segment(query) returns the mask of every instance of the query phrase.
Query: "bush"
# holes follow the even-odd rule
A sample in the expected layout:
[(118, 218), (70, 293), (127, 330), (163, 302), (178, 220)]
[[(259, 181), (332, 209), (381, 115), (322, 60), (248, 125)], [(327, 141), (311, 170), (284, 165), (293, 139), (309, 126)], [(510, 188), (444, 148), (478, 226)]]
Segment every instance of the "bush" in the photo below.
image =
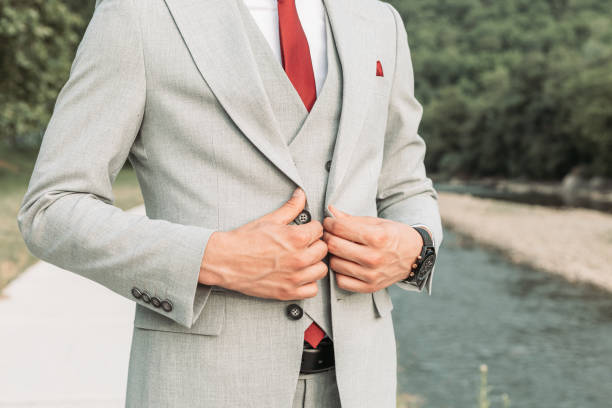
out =
[(459, 174), (466, 177), (495, 176), (518, 178), (559, 179), (577, 165), (584, 165), (593, 175), (612, 176), (612, 26), (612, 0), (391, 0), (406, 22), (415, 71), (416, 97), (425, 105), (421, 132), (428, 143), (427, 166), (430, 171), (442, 174)]
[(0, 0), (0, 141), (5, 141), (15, 147), (30, 146), (47, 124), (60, 88), (66, 82), (75, 52), (88, 20), (86, 10), (87, 1), (75, 2), (71, 9), (68, 2), (57, 0)]

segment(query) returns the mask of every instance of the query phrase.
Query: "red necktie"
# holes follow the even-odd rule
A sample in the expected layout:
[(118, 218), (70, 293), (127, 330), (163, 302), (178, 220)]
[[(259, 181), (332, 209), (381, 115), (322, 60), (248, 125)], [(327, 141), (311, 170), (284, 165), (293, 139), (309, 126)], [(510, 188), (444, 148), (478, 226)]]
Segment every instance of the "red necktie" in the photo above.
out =
[[(295, 0), (278, 0), (279, 31), (281, 54), (283, 67), (287, 75), (300, 96), (309, 113), (314, 104), (316, 97), (316, 86), (314, 74), (308, 42), (299, 19), (295, 3)], [(304, 338), (312, 347), (316, 348), (321, 340), (325, 336), (325, 332), (314, 322), (304, 331)]]
[(299, 19), (295, 3), (295, 0), (278, 0), (279, 32), (282, 63), (285, 71), (290, 80), (300, 96), (308, 111), (310, 111), (316, 99), (316, 86), (314, 74), (308, 42)]

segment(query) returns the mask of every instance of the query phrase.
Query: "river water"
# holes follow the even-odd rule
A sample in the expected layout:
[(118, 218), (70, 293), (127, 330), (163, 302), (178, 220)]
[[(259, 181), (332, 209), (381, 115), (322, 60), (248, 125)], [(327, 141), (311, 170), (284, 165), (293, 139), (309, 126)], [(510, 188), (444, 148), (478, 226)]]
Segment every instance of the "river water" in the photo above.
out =
[(501, 394), (508, 393), (512, 407), (555, 408), (599, 408), (612, 407), (612, 294), (594, 288), (570, 283), (558, 277), (512, 264), (499, 255), (475, 246), (446, 229), (444, 241), (437, 263), (431, 296), (391, 289), (394, 307), (393, 314), (398, 346), (398, 393), (416, 394), (424, 399), (423, 408), (456, 408), (477, 407), (480, 380), (479, 365), (488, 364), (491, 408), (502, 407)]

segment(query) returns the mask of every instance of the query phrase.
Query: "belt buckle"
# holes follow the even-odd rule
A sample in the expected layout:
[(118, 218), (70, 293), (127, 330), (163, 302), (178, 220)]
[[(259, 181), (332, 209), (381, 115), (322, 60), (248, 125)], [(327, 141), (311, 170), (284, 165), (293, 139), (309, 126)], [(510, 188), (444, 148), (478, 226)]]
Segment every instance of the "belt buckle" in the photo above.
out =
[(313, 348), (306, 342), (304, 342), (304, 347), (302, 357), (300, 372), (305, 374), (316, 373), (327, 371), (334, 367), (335, 367), (333, 342), (328, 338), (322, 339), (317, 348)]

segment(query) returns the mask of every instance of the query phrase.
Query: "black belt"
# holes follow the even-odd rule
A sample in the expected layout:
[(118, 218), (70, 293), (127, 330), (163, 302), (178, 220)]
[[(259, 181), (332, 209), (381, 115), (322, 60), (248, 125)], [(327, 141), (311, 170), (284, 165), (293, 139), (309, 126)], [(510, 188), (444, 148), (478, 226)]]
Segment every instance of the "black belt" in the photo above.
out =
[(328, 370), (335, 366), (334, 359), (334, 353), (333, 342), (328, 338), (324, 338), (320, 342), (317, 348), (313, 348), (304, 340), (304, 347), (302, 357), (300, 373), (316, 373)]

